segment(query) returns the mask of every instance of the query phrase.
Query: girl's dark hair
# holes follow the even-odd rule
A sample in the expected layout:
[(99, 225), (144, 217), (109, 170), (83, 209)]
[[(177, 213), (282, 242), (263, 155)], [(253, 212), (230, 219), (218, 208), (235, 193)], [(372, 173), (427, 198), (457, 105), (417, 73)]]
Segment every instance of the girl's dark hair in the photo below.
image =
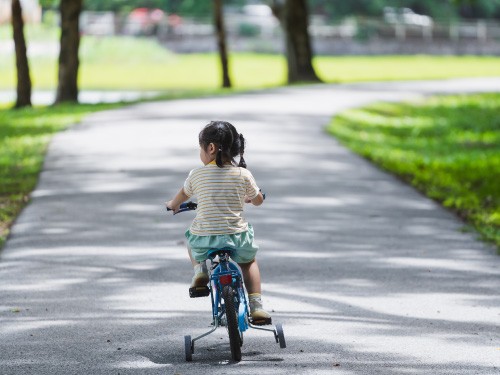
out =
[(240, 158), (238, 166), (241, 167), (246, 168), (246, 164), (243, 156), (245, 147), (245, 140), (242, 134), (239, 134), (233, 125), (228, 122), (222, 121), (212, 121), (207, 125), (205, 126), (199, 134), (199, 143), (201, 147), (206, 150), (210, 143), (213, 143), (218, 149), (216, 156), (216, 165), (221, 168), (228, 162), (235, 164), (234, 159), (238, 154)]

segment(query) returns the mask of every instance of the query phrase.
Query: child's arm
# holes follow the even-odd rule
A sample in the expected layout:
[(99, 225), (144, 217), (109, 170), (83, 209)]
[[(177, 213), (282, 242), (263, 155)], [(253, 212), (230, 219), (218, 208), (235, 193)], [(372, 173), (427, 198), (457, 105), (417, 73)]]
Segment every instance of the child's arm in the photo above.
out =
[(251, 203), (255, 206), (259, 206), (263, 203), (264, 199), (263, 195), (260, 191), (256, 197), (250, 200), (246, 195), (245, 198), (245, 203)]
[(184, 192), (184, 188), (181, 188), (174, 198), (166, 203), (167, 208), (172, 209), (175, 213), (179, 210), (179, 206), (184, 202), (189, 199), (189, 196)]

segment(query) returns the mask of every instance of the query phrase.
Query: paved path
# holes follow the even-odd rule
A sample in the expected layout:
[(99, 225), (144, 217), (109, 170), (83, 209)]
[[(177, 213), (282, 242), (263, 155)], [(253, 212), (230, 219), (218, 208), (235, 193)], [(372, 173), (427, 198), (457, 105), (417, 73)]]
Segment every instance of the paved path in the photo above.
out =
[[(476, 240), (474, 234), (460, 232), (463, 224), (447, 211), (340, 146), (322, 131), (332, 114), (340, 110), (378, 100), (401, 100), (435, 92), (496, 90), (500, 81), (487, 79), (438, 82), (346, 85), (290, 88), (231, 97), (144, 104), (89, 116), (83, 123), (54, 137), (33, 201), (21, 215), (0, 258), (0, 374), (385, 374), (447, 374), (451, 375), (498, 374), (500, 370), (500, 260), (492, 248)], [(247, 163), (269, 198), (261, 208), (249, 208), (247, 216), (254, 225), (261, 248), (259, 257), (264, 280), (265, 305), (273, 310), (274, 320), (283, 322), (289, 347), (281, 351), (270, 335), (252, 331), (246, 335), (241, 364), (228, 363), (229, 349), (223, 329), (198, 344), (194, 363), (184, 363), (183, 335), (201, 333), (208, 327), (208, 300), (190, 300), (186, 292), (191, 273), (181, 236), (191, 219), (190, 213), (173, 217), (165, 213), (162, 203), (180, 187), (189, 170), (199, 165), (197, 135), (201, 127), (211, 119), (225, 119), (233, 122), (248, 139)]]

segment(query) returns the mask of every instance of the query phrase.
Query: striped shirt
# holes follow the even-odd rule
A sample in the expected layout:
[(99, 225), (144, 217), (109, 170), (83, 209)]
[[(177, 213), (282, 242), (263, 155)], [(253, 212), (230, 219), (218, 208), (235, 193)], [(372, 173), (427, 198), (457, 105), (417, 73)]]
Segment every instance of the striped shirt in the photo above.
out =
[(220, 169), (215, 163), (210, 163), (202, 167), (197, 168), (191, 171), (184, 184), (184, 191), (187, 196), (196, 196), (198, 204), (196, 216), (190, 228), (190, 232), (195, 235), (213, 235), (238, 233), (247, 231), (248, 225), (242, 216), (245, 196), (253, 200), (260, 192), (250, 171), (244, 168), (227, 165)]

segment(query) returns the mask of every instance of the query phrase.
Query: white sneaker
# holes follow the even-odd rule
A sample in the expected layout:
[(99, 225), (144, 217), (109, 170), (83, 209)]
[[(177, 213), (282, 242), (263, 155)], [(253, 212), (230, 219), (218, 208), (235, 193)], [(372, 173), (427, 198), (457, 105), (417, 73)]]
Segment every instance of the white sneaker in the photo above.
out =
[(196, 287), (200, 287), (205, 286), (207, 285), (209, 281), (209, 277), (207, 268), (205, 263), (201, 263), (203, 264), (199, 264), (194, 267), (194, 271), (195, 275), (193, 276), (191, 284), (191, 288)]
[(263, 309), (261, 298), (261, 294), (257, 293), (252, 293), (254, 294), (249, 295), (250, 316), (251, 316), (253, 324), (258, 325), (264, 325), (271, 324), (272, 321), (271, 316), (267, 311)]

